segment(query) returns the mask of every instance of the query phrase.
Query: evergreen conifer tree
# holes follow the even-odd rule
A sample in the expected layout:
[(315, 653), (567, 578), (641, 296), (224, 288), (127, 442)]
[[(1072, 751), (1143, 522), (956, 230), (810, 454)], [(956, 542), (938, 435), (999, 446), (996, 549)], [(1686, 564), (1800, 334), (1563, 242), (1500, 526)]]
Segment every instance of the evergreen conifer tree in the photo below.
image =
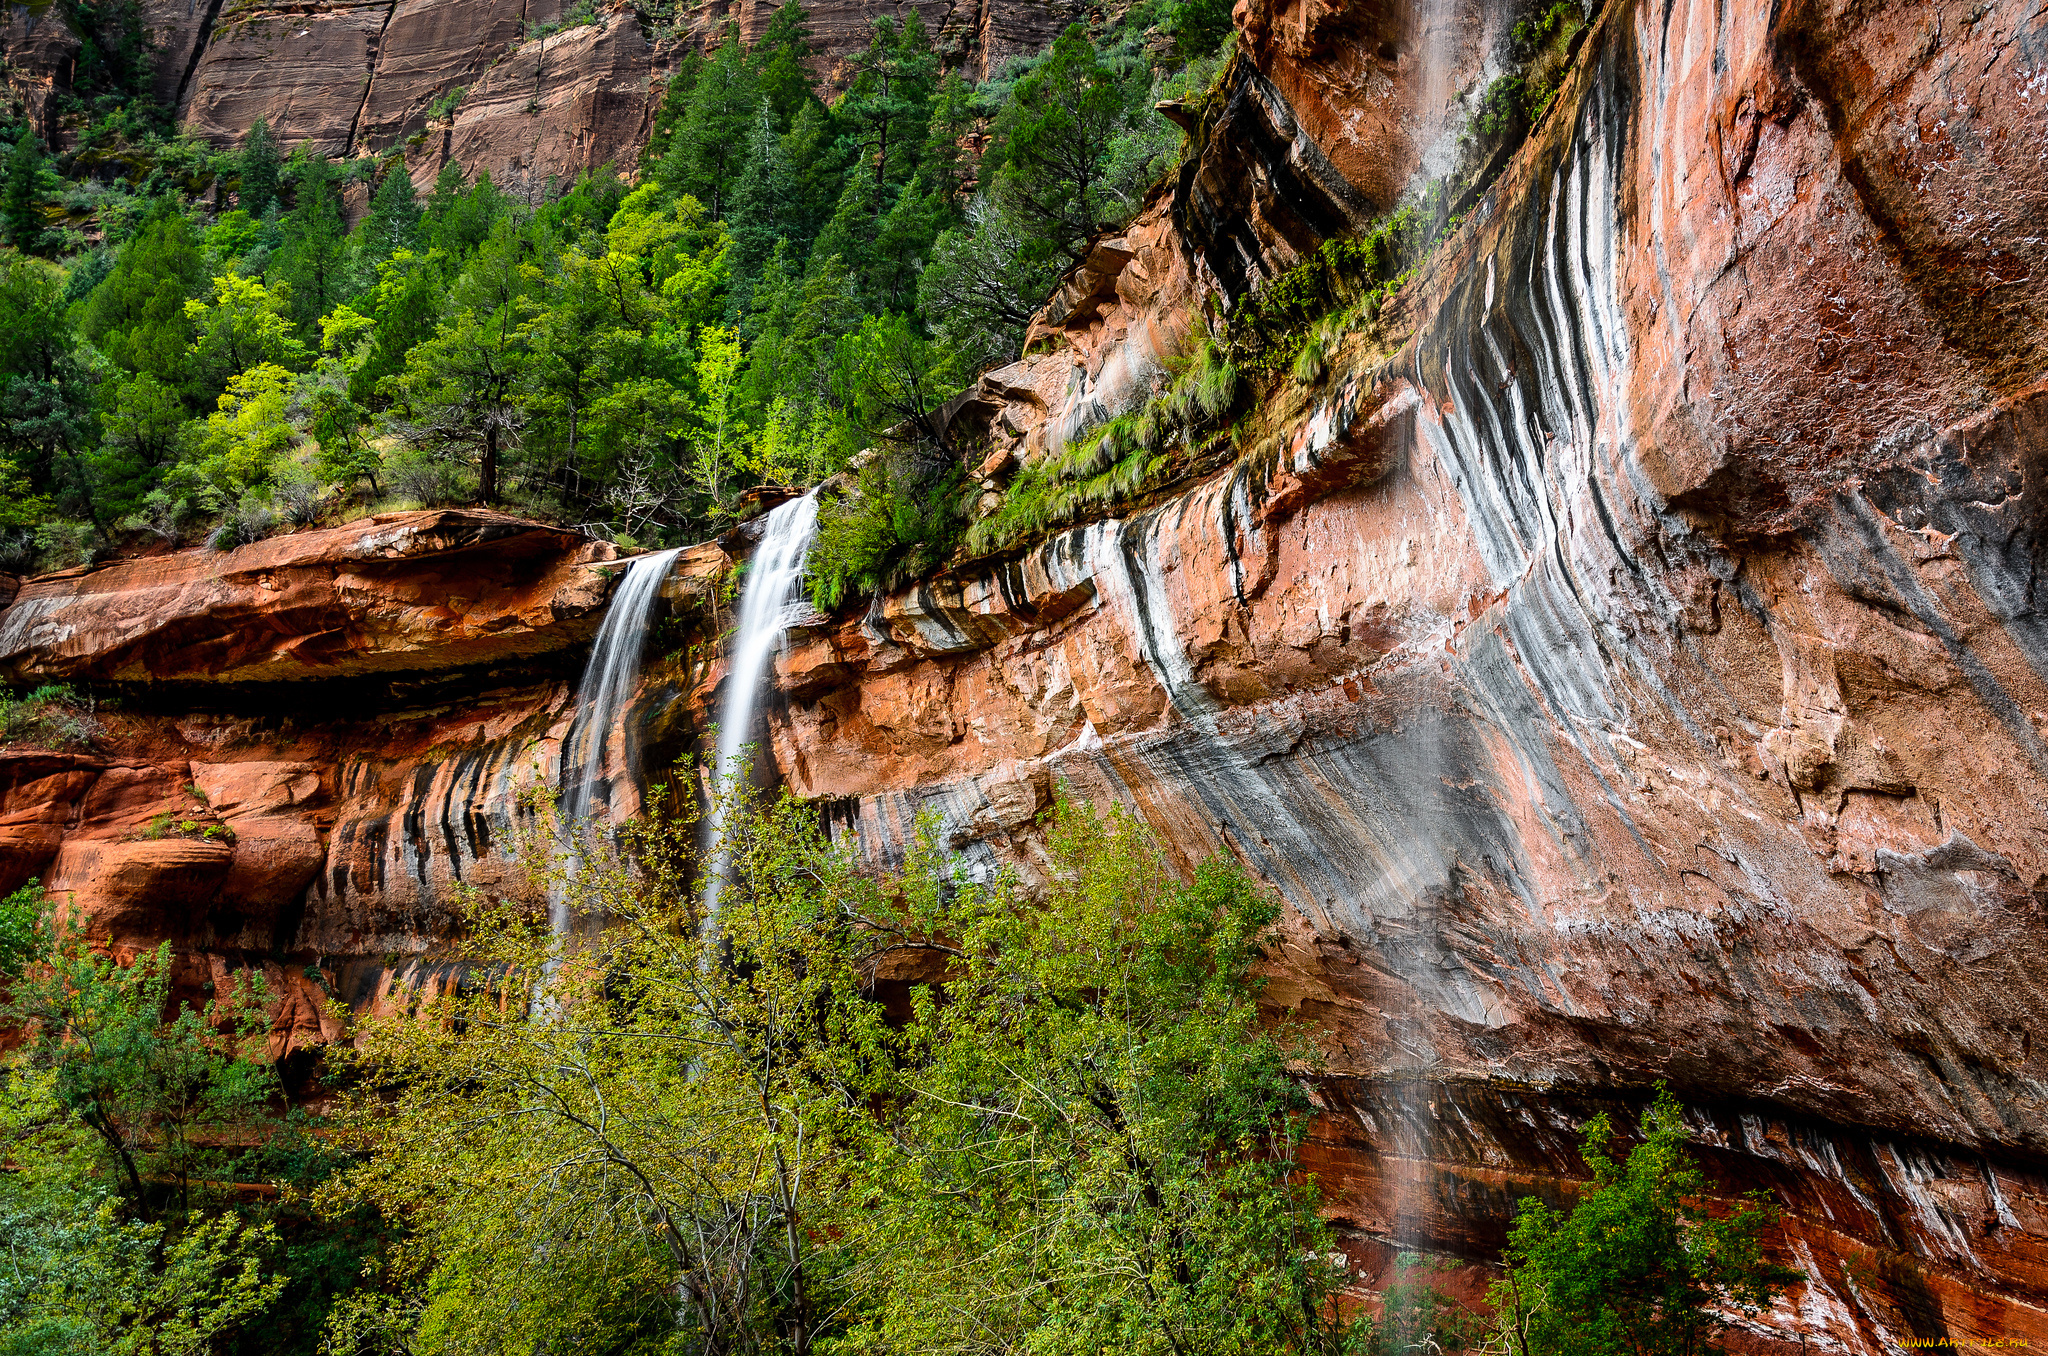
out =
[(402, 157), (393, 159), (373, 196), (369, 213), (361, 228), (362, 257), (369, 262), (381, 261), (399, 250), (412, 248), (418, 241), (422, 212)]
[(196, 232), (184, 215), (165, 203), (121, 250), (113, 269), (85, 301), (81, 329), (107, 357), (128, 371), (147, 374), (172, 387), (183, 383), (187, 352), (195, 333), (184, 307), (187, 299), (197, 294), (205, 280), (205, 256)]
[(653, 168), (663, 179), (671, 181), (680, 173), (680, 162), (669, 159), (676, 152), (676, 141), (686, 119), (697, 80), (703, 71), (705, 60), (702, 51), (692, 50), (684, 55), (671, 73), (664, 87), (662, 101), (657, 110), (642, 157), (642, 169)]
[(834, 134), (829, 114), (815, 99), (800, 108), (782, 142), (783, 156), (794, 172), (793, 239), (806, 242), (815, 237), (837, 202), (842, 179), (832, 154)]
[(916, 170), (927, 133), (930, 99), (936, 84), (937, 62), (921, 20), (912, 9), (900, 25), (887, 15), (874, 19), (868, 47), (849, 62), (854, 74), (834, 114), (850, 129), (843, 145), (850, 158), (871, 166), (869, 216), (878, 223), (893, 201), (891, 190), (907, 181)]
[(995, 126), (996, 142), (986, 163), (995, 173), (995, 187), (1047, 250), (1078, 262), (1085, 240), (1119, 211), (1109, 169), (1112, 144), (1130, 123), (1130, 94), (1116, 69), (1104, 61), (1081, 24), (1074, 24), (1058, 39), (1044, 61), (1019, 82)]
[(241, 152), (239, 206), (253, 218), (260, 218), (277, 196), (280, 161), (278, 148), (265, 119), (258, 118), (252, 126)]
[(801, 5), (792, 0), (779, 8), (749, 52), (758, 94), (770, 102), (778, 130), (787, 130), (806, 104), (816, 102), (816, 79), (810, 68), (811, 43), (807, 20)]
[(833, 260), (842, 265), (864, 280), (870, 265), (877, 232), (871, 205), (881, 191), (873, 162), (863, 160), (856, 163), (846, 178), (834, 211), (819, 233), (810, 255), (810, 270), (814, 272)]
[(5, 242), (26, 253), (34, 253), (41, 243), (43, 233), (40, 208), (43, 157), (40, 142), (31, 128), (25, 126), (7, 159), (4, 188), (0, 188), (0, 231), (4, 231)]
[(755, 77), (735, 20), (727, 23), (720, 44), (696, 80), (687, 115), (676, 137), (671, 156), (680, 155), (682, 176), (670, 180), (709, 208), (714, 220), (722, 220), (731, 205), (732, 194), (742, 170), (749, 141), (749, 126), (757, 102)]
[(332, 182), (332, 172), (325, 156), (315, 152), (300, 162), (297, 202), (283, 220), (284, 244), (270, 270), (290, 286), (293, 319), (305, 330), (348, 294), (347, 265), (347, 235)]
[(947, 72), (931, 98), (927, 137), (921, 155), (920, 174), (927, 187), (956, 209), (945, 225), (957, 225), (961, 218), (958, 209), (976, 172), (975, 159), (961, 144), (976, 123), (972, 91), (957, 72)]
[(744, 289), (756, 277), (778, 240), (791, 236), (798, 204), (794, 173), (774, 128), (771, 100), (762, 99), (748, 142), (746, 166), (735, 188), (727, 223), (732, 244), (730, 259), (737, 292)]

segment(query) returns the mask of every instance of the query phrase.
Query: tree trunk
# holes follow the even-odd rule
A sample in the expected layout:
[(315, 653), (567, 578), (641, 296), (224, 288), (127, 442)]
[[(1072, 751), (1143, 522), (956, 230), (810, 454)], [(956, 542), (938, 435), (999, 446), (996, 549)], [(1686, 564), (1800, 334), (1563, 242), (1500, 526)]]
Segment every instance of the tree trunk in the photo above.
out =
[(483, 452), (480, 463), (479, 499), (485, 505), (492, 505), (497, 499), (498, 451), (498, 433), (495, 427), (486, 428)]

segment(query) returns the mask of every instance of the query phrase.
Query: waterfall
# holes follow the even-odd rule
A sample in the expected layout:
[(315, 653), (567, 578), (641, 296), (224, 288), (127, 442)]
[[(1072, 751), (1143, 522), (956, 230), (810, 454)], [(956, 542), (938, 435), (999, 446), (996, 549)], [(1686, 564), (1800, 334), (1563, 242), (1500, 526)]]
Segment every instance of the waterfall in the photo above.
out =
[[(678, 550), (672, 549), (634, 557), (614, 591), (578, 686), (575, 713), (561, 751), (562, 794), (559, 817), (571, 843), (568, 866), (572, 875), (580, 856), (574, 846), (575, 836), (584, 831), (601, 786), (605, 788), (605, 819), (611, 819), (610, 771), (630, 777), (637, 771), (634, 745), (621, 726), (621, 717), (638, 684), (645, 641), (660, 590)], [(557, 937), (569, 928), (569, 906), (563, 890), (552, 891), (550, 922)], [(610, 757), (614, 733), (619, 741), (616, 765)]]
[(764, 518), (761, 538), (743, 586), (738, 629), (733, 638), (718, 721), (719, 741), (713, 772), (714, 791), (710, 838), (713, 853), (704, 887), (703, 917), (713, 927), (731, 854), (724, 840), (727, 813), (733, 793), (746, 781), (742, 755), (751, 735), (756, 703), (769, 660), (785, 636), (791, 604), (800, 601), (804, 566), (817, 521), (816, 491), (778, 506)]

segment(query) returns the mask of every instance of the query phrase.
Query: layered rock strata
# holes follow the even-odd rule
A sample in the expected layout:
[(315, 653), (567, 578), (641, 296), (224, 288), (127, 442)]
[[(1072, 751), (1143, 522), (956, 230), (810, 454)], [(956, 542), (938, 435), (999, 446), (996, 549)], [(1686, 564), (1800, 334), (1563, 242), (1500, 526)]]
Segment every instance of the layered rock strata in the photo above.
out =
[[(1183, 862), (1234, 852), (1289, 905), (1266, 996), (1328, 1035), (1311, 1164), (1368, 1288), (1404, 1247), (1486, 1259), (1518, 1195), (1564, 1198), (1583, 1177), (1575, 1132), (1592, 1111), (1633, 1112), (1660, 1078), (1683, 1099), (1720, 1188), (1770, 1190), (1788, 1211), (1776, 1248), (1810, 1280), (1744, 1330), (1749, 1349), (1895, 1353), (1911, 1342), (2048, 1341), (2048, 990), (2048, 663), (2038, 599), (2044, 434), (2042, 16), (2017, 3), (1875, 7), (1807, 0), (1766, 10), (1613, 1), (1535, 134), (1424, 271), (1372, 324), (1337, 340), (1314, 381), (1284, 382), (1238, 425), (1245, 456), (1209, 479), (1014, 553), (953, 571), (792, 635), (759, 731), (782, 778), (881, 865), (896, 860), (926, 810), (978, 871), (1037, 869), (1037, 818), (1059, 790), (1134, 806)], [(516, 895), (520, 788), (551, 779), (580, 643), (593, 629), (595, 551), (533, 528), (517, 580), (477, 533), (391, 561), (366, 610), (350, 613), (338, 560), (385, 524), (267, 555), (28, 582), (0, 620), (9, 677), (121, 683), (128, 704), (96, 751), (16, 751), (0, 761), (0, 853), (15, 881), (38, 873), (121, 946), (172, 938), (194, 974), (254, 962), (292, 981), (280, 1046), (321, 1040), (336, 1001), (370, 1005), (399, 977), (430, 979), (464, 885)], [(1249, 12), (1246, 59), (1199, 121), (1194, 157), (1128, 233), (1099, 244), (1037, 326), (1028, 358), (983, 381), (956, 413), (991, 449), (988, 484), (1150, 394), (1198, 326), (1329, 236), (1367, 223), (1435, 152), (1412, 21), (1367, 5)], [(658, 765), (715, 703), (723, 668), (671, 636), (627, 731)], [(691, 554), (673, 586), (684, 620), (714, 638), (717, 546)], [(1454, 5), (1450, 63), (1477, 80), (1490, 68), (1489, 12)], [(425, 600), (474, 571), (500, 582), (444, 621)], [(260, 602), (264, 572), (284, 583), (274, 626)]]
[[(155, 92), (191, 131), (222, 146), (237, 146), (258, 117), (266, 120), (287, 150), (303, 145), (335, 158), (405, 150), (409, 171), (423, 189), (451, 159), (472, 175), (487, 169), (500, 186), (525, 196), (608, 163), (630, 170), (645, 144), (669, 69), (686, 50), (719, 41), (730, 18), (748, 41), (765, 29), (777, 6), (752, 3), (698, 5), (681, 18), (612, 1), (587, 22), (565, 28), (562, 0), (358, 0), (282, 6), (255, 0), (150, 0), (144, 10), (159, 51)], [(1068, 0), (987, 0), (972, 8), (929, 3), (915, 7), (947, 65), (978, 82), (1011, 60), (1040, 50), (1084, 12)], [(60, 44), (77, 40), (58, 20), (38, 21), (18, 6), (0, 41), (17, 94), (37, 109), (69, 75)], [(899, 15), (898, 7), (817, 2), (804, 5), (818, 55), (813, 63), (827, 93), (844, 86), (849, 59), (866, 47), (876, 17)]]
[[(2034, 589), (2042, 548), (2041, 121), (2030, 114), (2042, 20), (2024, 6), (1867, 8), (1813, 4), (1742, 16), (1708, 7), (1611, 6), (1535, 138), (1378, 327), (1344, 340), (1315, 384), (1283, 388), (1248, 426), (1258, 454), (1178, 498), (881, 601), (866, 618), (792, 647), (773, 735), (784, 774), (879, 861), (893, 860), (924, 810), (989, 867), (1032, 864), (1032, 819), (1059, 786), (1135, 805), (1188, 862), (1228, 849), (1283, 891), (1294, 923), (1272, 995), (1330, 1031), (1332, 1069), (1361, 1088), (1525, 1086), (1537, 1102), (1666, 1079), (1721, 1130), (1734, 1182), (1796, 1179), (1787, 1255), (1815, 1257), (1815, 1282), (1773, 1321), (1824, 1350), (1896, 1350), (1906, 1339), (2048, 1339), (2040, 1215), (2048, 1067), (2042, 1055), (2048, 671)], [(1346, 178), (1269, 75), (1249, 71), (1229, 94), (1254, 136), (1205, 153), (1164, 203), (1193, 294), (1233, 297), (1372, 209), (1370, 186)], [(979, 391), (992, 430), (1027, 454), (1119, 408), (1095, 383), (1146, 330), (1077, 333)], [(1509, 1184), (1573, 1170), (1568, 1152), (1458, 1134), (1446, 1090), (1442, 1151), (1414, 1169), (1474, 1213), (1416, 1236), (1444, 1241), (1503, 1210)], [(1331, 1207), (1384, 1238), (1394, 1154), (1331, 1119), (1332, 1153), (1385, 1160)], [(1504, 1174), (1490, 1204), (1457, 1185), (1476, 1161)], [(1249, 175), (1205, 175), (1223, 152), (1253, 162)], [(1729, 1114), (1804, 1129), (1734, 1134)], [(1077, 274), (1077, 292), (1147, 304)], [(1234, 182), (1248, 211), (1205, 209)]]

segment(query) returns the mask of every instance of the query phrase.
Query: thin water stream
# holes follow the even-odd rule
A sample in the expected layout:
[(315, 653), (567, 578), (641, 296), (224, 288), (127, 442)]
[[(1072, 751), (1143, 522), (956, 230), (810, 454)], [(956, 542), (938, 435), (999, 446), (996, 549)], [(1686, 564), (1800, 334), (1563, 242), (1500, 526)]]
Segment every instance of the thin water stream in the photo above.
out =
[(731, 644), (728, 672), (719, 711), (717, 760), (713, 767), (714, 791), (710, 832), (711, 861), (704, 883), (703, 916), (707, 927), (714, 928), (732, 854), (725, 838), (727, 816), (735, 793), (745, 784), (750, 768), (747, 755), (758, 699), (769, 662), (784, 640), (792, 610), (801, 605), (804, 566), (818, 519), (815, 492), (782, 504), (768, 514), (742, 590), (739, 623)]
[[(613, 594), (578, 686), (576, 712), (562, 747), (560, 819), (570, 843), (569, 872), (573, 876), (579, 860), (578, 839), (587, 832), (601, 793), (603, 817), (609, 822), (614, 806), (612, 791), (615, 779), (637, 780), (638, 749), (620, 719), (637, 688), (647, 634), (665, 580), (678, 551), (673, 549), (633, 557)], [(550, 903), (550, 926), (557, 936), (567, 933), (570, 922), (566, 892), (556, 888)]]

